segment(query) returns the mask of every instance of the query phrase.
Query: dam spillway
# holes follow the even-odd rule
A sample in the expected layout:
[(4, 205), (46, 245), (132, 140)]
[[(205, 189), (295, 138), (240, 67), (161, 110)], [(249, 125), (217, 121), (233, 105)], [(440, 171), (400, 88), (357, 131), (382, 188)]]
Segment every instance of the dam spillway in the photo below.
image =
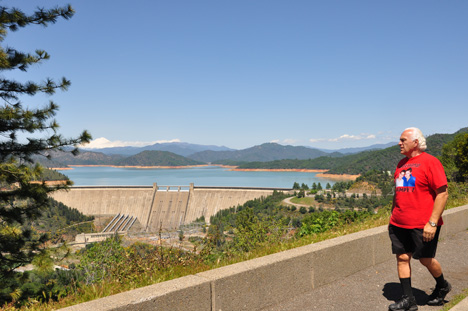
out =
[(137, 218), (144, 231), (156, 233), (159, 229), (174, 230), (178, 229), (181, 225), (188, 224), (203, 216), (207, 221), (220, 210), (241, 205), (250, 200), (271, 195), (274, 190), (288, 192), (292, 189), (276, 188), (254, 188), (232, 187), (195, 187), (193, 183), (188, 186), (159, 186), (155, 183), (152, 187), (139, 186), (73, 187), (66, 191), (57, 191), (52, 193), (51, 197), (58, 201), (87, 215), (101, 215), (114, 216), (118, 214), (130, 215)]

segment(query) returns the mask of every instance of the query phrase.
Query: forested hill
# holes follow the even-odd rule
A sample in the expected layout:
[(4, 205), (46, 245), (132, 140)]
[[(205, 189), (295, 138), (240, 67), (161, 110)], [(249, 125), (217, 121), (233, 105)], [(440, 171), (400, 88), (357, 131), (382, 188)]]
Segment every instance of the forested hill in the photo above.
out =
[(339, 174), (361, 174), (371, 169), (386, 170), (393, 170), (397, 162), (402, 158), (397, 145), (383, 150), (367, 151), (356, 154), (333, 158), (328, 156), (323, 156), (318, 158), (305, 160), (280, 160), (268, 162), (252, 162), (241, 164), (237, 168), (244, 169), (328, 169), (328, 173)]
[[(329, 173), (338, 174), (361, 174), (372, 169), (383, 171), (393, 171), (399, 161), (404, 157), (400, 154), (400, 150), (395, 142), (395, 146), (380, 150), (367, 151), (355, 154), (335, 158), (324, 156), (318, 158), (306, 160), (283, 160), (267, 162), (255, 162), (242, 164), (238, 168), (255, 168), (276, 169), (280, 168), (287, 169), (328, 169)], [(459, 132), (468, 132), (468, 128), (464, 128), (452, 134), (435, 134), (427, 137), (427, 148), (426, 152), (435, 156), (441, 155), (442, 146), (453, 139)]]
[(64, 168), (70, 165), (101, 165), (124, 166), (184, 166), (206, 164), (166, 151), (144, 151), (130, 157), (126, 157), (119, 155), (108, 155), (98, 152), (81, 151), (78, 155), (74, 156), (69, 152), (55, 152), (51, 155), (53, 160), (48, 160), (44, 157), (34, 157), (35, 161), (41, 163), (43, 166), (51, 168)]
[(115, 163), (116, 166), (179, 166), (200, 165), (204, 163), (183, 157), (170, 152), (164, 151), (144, 151), (136, 155), (125, 158), (120, 160)]
[(50, 153), (51, 160), (46, 159), (45, 157), (41, 157), (37, 156), (33, 159), (38, 162), (47, 167), (55, 168), (62, 167), (66, 167), (69, 165), (111, 165), (124, 157), (117, 155), (107, 155), (103, 153), (99, 152), (80, 151), (78, 155), (74, 156), (69, 152), (55, 151)]
[(228, 160), (234, 162), (239, 161), (250, 162), (254, 161), (263, 162), (284, 159), (311, 159), (326, 155), (331, 156), (342, 156), (342, 154), (338, 153), (329, 154), (329, 153), (315, 149), (299, 146), (285, 146), (274, 143), (266, 143), (264, 144), (241, 150), (231, 151), (207, 151), (199, 152), (189, 156), (192, 159), (203, 162), (219, 163), (224, 160)]

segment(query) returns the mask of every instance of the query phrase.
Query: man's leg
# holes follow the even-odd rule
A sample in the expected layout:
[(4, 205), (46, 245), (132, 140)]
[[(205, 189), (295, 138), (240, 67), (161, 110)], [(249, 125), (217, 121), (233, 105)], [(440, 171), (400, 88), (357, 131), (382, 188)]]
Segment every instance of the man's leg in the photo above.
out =
[(429, 297), (427, 304), (430, 305), (443, 305), (445, 301), (444, 298), (449, 293), (451, 289), (451, 285), (445, 280), (443, 275), (441, 266), (439, 262), (434, 258), (419, 258), (420, 262), (427, 268), (436, 281), (436, 286), (434, 290)]
[(396, 256), (397, 260), (397, 264), (398, 274), (404, 295), (411, 297), (413, 296), (411, 284), (411, 263), (410, 263), (412, 255), (411, 253), (406, 253), (408, 254), (397, 254)]
[(402, 298), (389, 306), (389, 310), (394, 311), (414, 311), (418, 310), (417, 304), (412, 292), (411, 281), (411, 267), (410, 262), (413, 255), (414, 245), (412, 237), (412, 230), (398, 227), (390, 224), (388, 229), (389, 231), (389, 236), (392, 243), (392, 253), (396, 255), (398, 275), (403, 292)]
[(411, 267), (410, 263), (412, 255), (410, 252), (406, 254), (396, 254), (398, 275), (399, 277), (403, 292), (403, 295), (401, 299), (395, 303), (394, 303), (389, 306), (389, 310), (394, 311), (414, 311), (418, 310), (417, 304), (415, 299), (413, 295), (411, 284)]
[(410, 263), (412, 255), (411, 253), (406, 253), (408, 254), (398, 254), (396, 255), (397, 263), (398, 274), (399, 278), (410, 278), (411, 276), (411, 267)]
[(441, 276), (442, 274), (442, 269), (440, 263), (434, 258), (420, 258), (419, 261), (428, 269), (431, 274), (435, 279)]

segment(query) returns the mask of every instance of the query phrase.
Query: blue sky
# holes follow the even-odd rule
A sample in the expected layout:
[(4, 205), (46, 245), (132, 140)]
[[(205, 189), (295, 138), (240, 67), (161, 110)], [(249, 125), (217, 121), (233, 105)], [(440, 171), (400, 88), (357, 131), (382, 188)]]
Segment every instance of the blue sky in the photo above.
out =
[(468, 124), (468, 1), (436, 1), (426, 0), (404, 1), (338, 1), (216, 0), (144, 1), (102, 0), (38, 1), (0, 1), (0, 5), (8, 6), (13, 4), (29, 14), (36, 6), (49, 7), (70, 3), (77, 12), (70, 21), (60, 20), (50, 27), (31, 26), (9, 34), (2, 44), (27, 52), (44, 48), (51, 56), (50, 60), (32, 68), (26, 73), (3, 73), (9, 79), (41, 81), (48, 77), (58, 79), (65, 75), (73, 84), (67, 92), (21, 99), (29, 106), (45, 104), (51, 99), (61, 106), (57, 118), (65, 137), (74, 137), (86, 128), (95, 139), (94, 146), (115, 145), (142, 145), (165, 141), (177, 141), (242, 149), (268, 142), (333, 149), (362, 146), (397, 141), (402, 130), (411, 126), (419, 127), (426, 135), (437, 133), (452, 133)]

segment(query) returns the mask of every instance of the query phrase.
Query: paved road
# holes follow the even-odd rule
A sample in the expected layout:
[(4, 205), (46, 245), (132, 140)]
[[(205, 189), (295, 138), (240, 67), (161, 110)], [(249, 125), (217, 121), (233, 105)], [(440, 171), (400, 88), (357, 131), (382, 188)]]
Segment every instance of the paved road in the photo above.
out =
[[(316, 289), (310, 292), (295, 297), (278, 305), (263, 309), (262, 311), (303, 311), (308, 310), (361, 311), (388, 310), (388, 305), (400, 298), (401, 294), (401, 289), (396, 271), (396, 259), (363, 270), (336, 282)], [(451, 293), (447, 296), (446, 300), (468, 288), (468, 230), (445, 238), (439, 242), (438, 252), (436, 257), (442, 264), (444, 275), (451, 283), (453, 288)], [(440, 310), (443, 308), (424, 305), (436, 282), (426, 269), (417, 261), (413, 260), (412, 269), (413, 274), (412, 281), (413, 289), (420, 311), (430, 311)]]

